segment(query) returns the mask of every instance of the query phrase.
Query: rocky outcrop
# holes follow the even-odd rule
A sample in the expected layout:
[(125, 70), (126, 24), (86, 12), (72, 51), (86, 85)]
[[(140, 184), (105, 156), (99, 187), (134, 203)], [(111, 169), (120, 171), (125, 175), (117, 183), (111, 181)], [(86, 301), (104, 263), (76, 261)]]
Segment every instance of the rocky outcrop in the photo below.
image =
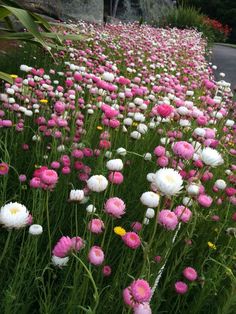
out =
[(26, 8), (45, 15), (58, 19), (66, 20), (70, 19), (75, 20), (83, 20), (91, 22), (101, 22), (104, 20), (104, 16), (110, 16), (117, 17), (122, 20), (131, 21), (143, 19), (147, 21), (151, 21), (156, 19), (160, 16), (164, 14), (165, 10), (172, 5), (173, 1), (171, 0), (22, 0), (17, 2)]

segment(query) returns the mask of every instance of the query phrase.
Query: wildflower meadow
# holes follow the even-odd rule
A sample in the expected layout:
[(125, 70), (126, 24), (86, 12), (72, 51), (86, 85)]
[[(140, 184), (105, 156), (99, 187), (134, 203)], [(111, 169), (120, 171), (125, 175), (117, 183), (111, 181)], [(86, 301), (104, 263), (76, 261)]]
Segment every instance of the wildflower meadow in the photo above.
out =
[(208, 42), (196, 30), (162, 29), (136, 23), (100, 26), (80, 22), (69, 30), (78, 29), (87, 37), (80, 42), (66, 40), (64, 50), (51, 50), (52, 57), (46, 64), (43, 53), (36, 61), (42, 66), (35, 67), (24, 59), (17, 73), (11, 73), (14, 82), (1, 84), (0, 103), (0, 275), (0, 313), (13, 314), (25, 313), (70, 314), (78, 313), (101, 314), (165, 314), (234, 314), (236, 310), (236, 144), (235, 102), (227, 77), (217, 82), (213, 79), (216, 66), (210, 63)]

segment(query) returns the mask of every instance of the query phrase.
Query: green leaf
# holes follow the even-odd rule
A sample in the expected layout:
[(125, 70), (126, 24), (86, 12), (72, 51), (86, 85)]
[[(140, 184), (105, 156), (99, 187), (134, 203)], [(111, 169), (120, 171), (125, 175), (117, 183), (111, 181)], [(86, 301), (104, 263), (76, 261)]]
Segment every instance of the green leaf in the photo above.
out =
[(32, 33), (35, 38), (44, 46), (46, 46), (46, 44), (43, 39), (43, 38), (38, 30), (38, 27), (31, 15), (26, 11), (25, 10), (12, 7), (8, 6), (0, 6), (1, 9), (2, 7), (10, 11), (22, 24), (30, 33)]
[(1, 20), (5, 18), (12, 13), (8, 12), (10, 11), (6, 9), (7, 8), (1, 7), (0, 10), (0, 20)]
[(0, 79), (1, 79), (8, 82), (8, 83), (13, 84), (13, 80), (11, 76), (8, 74), (4, 72), (1, 72), (0, 70)]

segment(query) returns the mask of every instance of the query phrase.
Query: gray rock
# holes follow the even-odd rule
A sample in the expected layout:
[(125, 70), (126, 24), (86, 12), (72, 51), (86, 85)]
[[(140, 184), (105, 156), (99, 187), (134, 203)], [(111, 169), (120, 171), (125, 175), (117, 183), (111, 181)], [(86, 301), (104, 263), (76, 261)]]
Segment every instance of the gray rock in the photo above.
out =
[(91, 22), (100, 22), (100, 24), (103, 20), (104, 8), (104, 1), (102, 0), (61, 0), (63, 9), (62, 11), (62, 15), (61, 15), (63, 19), (79, 19)]

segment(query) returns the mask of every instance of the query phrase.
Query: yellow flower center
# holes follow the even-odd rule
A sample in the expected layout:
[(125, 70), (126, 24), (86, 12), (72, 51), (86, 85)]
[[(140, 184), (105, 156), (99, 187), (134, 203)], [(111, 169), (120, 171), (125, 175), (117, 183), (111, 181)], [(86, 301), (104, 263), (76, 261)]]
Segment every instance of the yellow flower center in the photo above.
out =
[(12, 215), (14, 215), (18, 213), (19, 211), (19, 209), (17, 208), (11, 208), (10, 211)]

